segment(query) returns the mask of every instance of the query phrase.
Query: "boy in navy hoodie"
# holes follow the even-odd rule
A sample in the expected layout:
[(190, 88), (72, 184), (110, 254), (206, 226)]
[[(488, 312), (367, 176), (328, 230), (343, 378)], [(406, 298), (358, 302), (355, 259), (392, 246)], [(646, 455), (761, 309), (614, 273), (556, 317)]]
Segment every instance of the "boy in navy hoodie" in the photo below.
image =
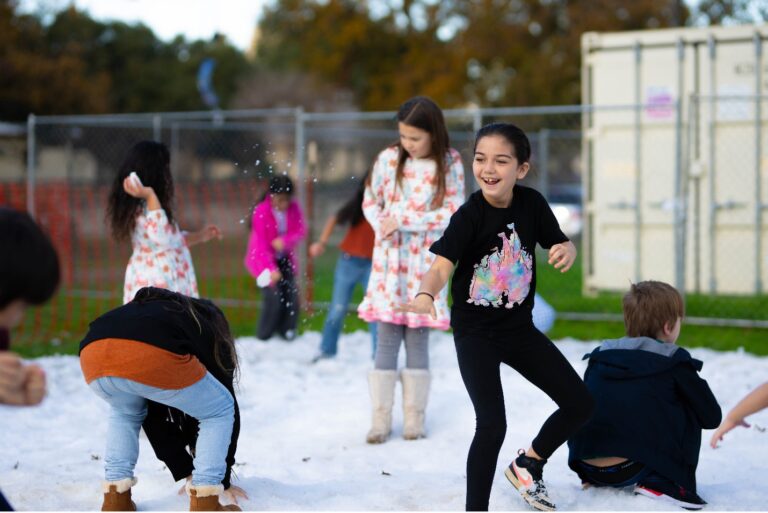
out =
[(702, 429), (715, 429), (721, 421), (721, 410), (706, 381), (697, 375), (703, 366), (701, 361), (693, 359), (688, 351), (676, 345), (684, 312), (683, 300), (677, 290), (668, 284), (656, 281), (645, 281), (633, 285), (623, 299), (623, 306), (626, 334), (624, 338), (605, 341), (584, 359), (590, 359), (583, 379), (596, 401), (595, 414), (569, 441), (569, 465), (580, 477), (584, 486), (634, 487), (634, 493), (668, 501), (687, 509), (700, 509), (707, 503), (697, 495), (695, 474), (699, 456)]

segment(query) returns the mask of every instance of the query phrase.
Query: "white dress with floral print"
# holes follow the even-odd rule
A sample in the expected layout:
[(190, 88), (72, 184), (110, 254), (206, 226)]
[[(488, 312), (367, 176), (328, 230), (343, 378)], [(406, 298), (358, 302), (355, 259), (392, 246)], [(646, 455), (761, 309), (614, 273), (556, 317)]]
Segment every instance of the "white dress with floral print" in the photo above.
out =
[(171, 224), (164, 210), (160, 209), (148, 211), (145, 207), (142, 213), (137, 216), (132, 237), (133, 252), (126, 268), (123, 303), (129, 303), (139, 289), (146, 286), (153, 286), (170, 290), (194, 297), (199, 297), (195, 273), (190, 253), (183, 234), (176, 223)]
[[(379, 154), (372, 170), (370, 187), (366, 187), (363, 203), (364, 214), (376, 233), (371, 274), (365, 296), (358, 308), (359, 317), (368, 322), (385, 322), (413, 327), (427, 327), (448, 329), (450, 320), (447, 299), (447, 286), (435, 298), (437, 320), (428, 315), (397, 311), (398, 306), (413, 299), (418, 290), (423, 275), (429, 269), (435, 257), (428, 249), (442, 234), (452, 215), (464, 201), (464, 169), (459, 153), (452, 148), (446, 156), (449, 168), (446, 178), (446, 193), (441, 207), (432, 210), (431, 204), (436, 191), (436, 162), (430, 158), (405, 160), (403, 182), (399, 187), (395, 180), (398, 152), (397, 147), (389, 147)], [(380, 219), (388, 216), (396, 218), (399, 227), (390, 240), (383, 240), (380, 235)]]

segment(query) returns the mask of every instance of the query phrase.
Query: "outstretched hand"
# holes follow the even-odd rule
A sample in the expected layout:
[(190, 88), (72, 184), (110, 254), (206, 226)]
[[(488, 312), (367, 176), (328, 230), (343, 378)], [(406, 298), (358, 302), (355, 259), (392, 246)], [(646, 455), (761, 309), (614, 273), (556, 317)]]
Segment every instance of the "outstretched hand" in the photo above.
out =
[(188, 246), (193, 246), (198, 244), (207, 242), (215, 238), (221, 240), (223, 236), (221, 229), (217, 225), (211, 224), (207, 224), (199, 230), (192, 232), (186, 232), (185, 238)]
[(437, 319), (436, 309), (435, 308), (433, 299), (428, 294), (418, 294), (409, 302), (400, 304), (396, 309), (397, 311), (404, 312), (408, 312), (420, 314), (429, 314), (432, 319)]
[(223, 237), (223, 234), (221, 230), (217, 225), (211, 224), (207, 224), (200, 230), (201, 242), (207, 242), (215, 238), (220, 241)]
[(570, 269), (575, 261), (577, 254), (576, 248), (570, 240), (563, 243), (553, 245), (549, 251), (548, 263), (552, 265), (557, 269), (564, 273)]
[(713, 449), (718, 447), (718, 442), (722, 442), (724, 435), (738, 426), (748, 428), (752, 426), (743, 419), (731, 419), (727, 417), (715, 431), (712, 436), (710, 441), (710, 445)]
[(309, 248), (309, 253), (310, 257), (315, 258), (321, 255), (325, 252), (325, 244), (319, 241), (318, 241), (311, 244)]
[(238, 498), (249, 500), (247, 493), (241, 488), (237, 486), (231, 485), (229, 489), (223, 490), (222, 497), (226, 499), (225, 503), (238, 505)]

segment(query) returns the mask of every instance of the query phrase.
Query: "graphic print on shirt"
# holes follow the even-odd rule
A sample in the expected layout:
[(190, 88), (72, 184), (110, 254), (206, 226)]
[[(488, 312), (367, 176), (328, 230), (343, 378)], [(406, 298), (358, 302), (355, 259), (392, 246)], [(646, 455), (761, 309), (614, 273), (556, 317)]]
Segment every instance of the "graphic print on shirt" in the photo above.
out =
[(520, 239), (514, 228), (514, 222), (506, 226), (512, 230), (508, 238), (505, 232), (497, 234), (502, 240), (502, 249), (494, 248), (494, 252), (489, 255), (484, 256), (479, 264), (475, 264), (467, 301), (476, 305), (498, 307), (502, 305), (504, 296), (507, 298), (505, 308), (510, 309), (519, 304), (528, 296), (533, 272), (533, 260), (531, 255), (522, 248)]

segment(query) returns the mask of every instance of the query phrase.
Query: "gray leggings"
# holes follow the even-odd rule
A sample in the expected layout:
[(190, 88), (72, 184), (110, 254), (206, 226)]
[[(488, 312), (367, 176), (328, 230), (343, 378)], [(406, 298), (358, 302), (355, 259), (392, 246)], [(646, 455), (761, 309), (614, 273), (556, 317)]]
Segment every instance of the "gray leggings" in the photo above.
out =
[(375, 358), (375, 368), (381, 370), (396, 370), (398, 357), (401, 341), (405, 340), (406, 362), (406, 368), (415, 369), (429, 369), (429, 354), (428, 350), (429, 334), (429, 328), (412, 328), (402, 325), (383, 322), (378, 322), (377, 344)]

